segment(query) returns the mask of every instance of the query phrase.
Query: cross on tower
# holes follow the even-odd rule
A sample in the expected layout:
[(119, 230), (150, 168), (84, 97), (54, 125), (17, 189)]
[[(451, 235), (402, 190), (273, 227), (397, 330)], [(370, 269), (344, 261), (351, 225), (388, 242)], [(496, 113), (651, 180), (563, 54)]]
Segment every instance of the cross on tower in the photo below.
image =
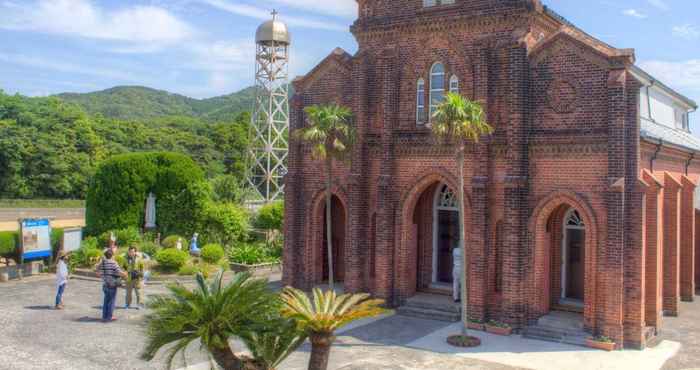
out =
[(275, 20), (277, 15), (280, 14), (275, 10), (277, 9), (273, 9), (273, 11), (271, 13), (273, 17), (273, 20)]

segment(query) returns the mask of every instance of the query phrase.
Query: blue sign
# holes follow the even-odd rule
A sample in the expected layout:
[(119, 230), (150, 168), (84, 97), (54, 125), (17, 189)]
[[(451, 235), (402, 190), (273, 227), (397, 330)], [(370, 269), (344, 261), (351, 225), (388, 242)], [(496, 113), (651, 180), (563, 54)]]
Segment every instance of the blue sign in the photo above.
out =
[(22, 257), (25, 260), (30, 260), (51, 257), (52, 251), (50, 237), (51, 230), (49, 219), (25, 219), (20, 221), (21, 229), (21, 235)]

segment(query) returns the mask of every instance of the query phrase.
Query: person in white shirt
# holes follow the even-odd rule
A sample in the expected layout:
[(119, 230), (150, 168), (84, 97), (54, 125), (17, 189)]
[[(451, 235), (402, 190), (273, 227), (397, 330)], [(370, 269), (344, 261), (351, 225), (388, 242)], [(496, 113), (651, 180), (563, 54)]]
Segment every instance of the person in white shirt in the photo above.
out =
[(56, 269), (56, 280), (57, 292), (55, 300), (55, 309), (59, 310), (64, 308), (63, 299), (63, 295), (67, 284), (68, 276), (68, 268), (66, 263), (68, 256), (66, 252), (63, 251), (59, 253)]
[(462, 250), (457, 242), (457, 244), (452, 252), (453, 258), (453, 298), (455, 302), (460, 302), (461, 288), (462, 262)]

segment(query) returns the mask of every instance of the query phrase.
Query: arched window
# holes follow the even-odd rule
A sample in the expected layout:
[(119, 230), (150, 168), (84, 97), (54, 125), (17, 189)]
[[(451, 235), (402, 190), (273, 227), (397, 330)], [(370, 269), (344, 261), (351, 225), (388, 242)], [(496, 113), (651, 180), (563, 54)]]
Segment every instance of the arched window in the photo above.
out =
[(586, 226), (585, 225), (578, 211), (573, 209), (568, 212), (568, 217), (566, 220), (566, 227), (580, 228), (584, 228)]
[(449, 91), (452, 93), (459, 93), (459, 80), (457, 76), (456, 75), (452, 75), (449, 82)]
[(443, 64), (438, 62), (439, 63), (435, 63), (431, 69), (430, 76), (430, 114), (429, 121), (436, 109), (439, 104), (443, 101), (445, 93), (445, 69)]
[(438, 209), (449, 210), (458, 210), (459, 206), (457, 196), (449, 186), (443, 185), (440, 192), (437, 207)]
[(425, 108), (425, 82), (422, 78), (417, 81), (417, 102), (416, 121), (418, 125), (422, 125), (426, 123)]

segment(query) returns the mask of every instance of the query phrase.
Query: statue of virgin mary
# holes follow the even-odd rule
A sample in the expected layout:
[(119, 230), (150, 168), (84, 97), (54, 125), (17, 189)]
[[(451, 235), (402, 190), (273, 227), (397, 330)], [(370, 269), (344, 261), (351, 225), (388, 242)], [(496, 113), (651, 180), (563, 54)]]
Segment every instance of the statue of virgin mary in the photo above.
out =
[(145, 216), (145, 229), (152, 229), (156, 228), (156, 197), (151, 191), (148, 196), (146, 201)]

